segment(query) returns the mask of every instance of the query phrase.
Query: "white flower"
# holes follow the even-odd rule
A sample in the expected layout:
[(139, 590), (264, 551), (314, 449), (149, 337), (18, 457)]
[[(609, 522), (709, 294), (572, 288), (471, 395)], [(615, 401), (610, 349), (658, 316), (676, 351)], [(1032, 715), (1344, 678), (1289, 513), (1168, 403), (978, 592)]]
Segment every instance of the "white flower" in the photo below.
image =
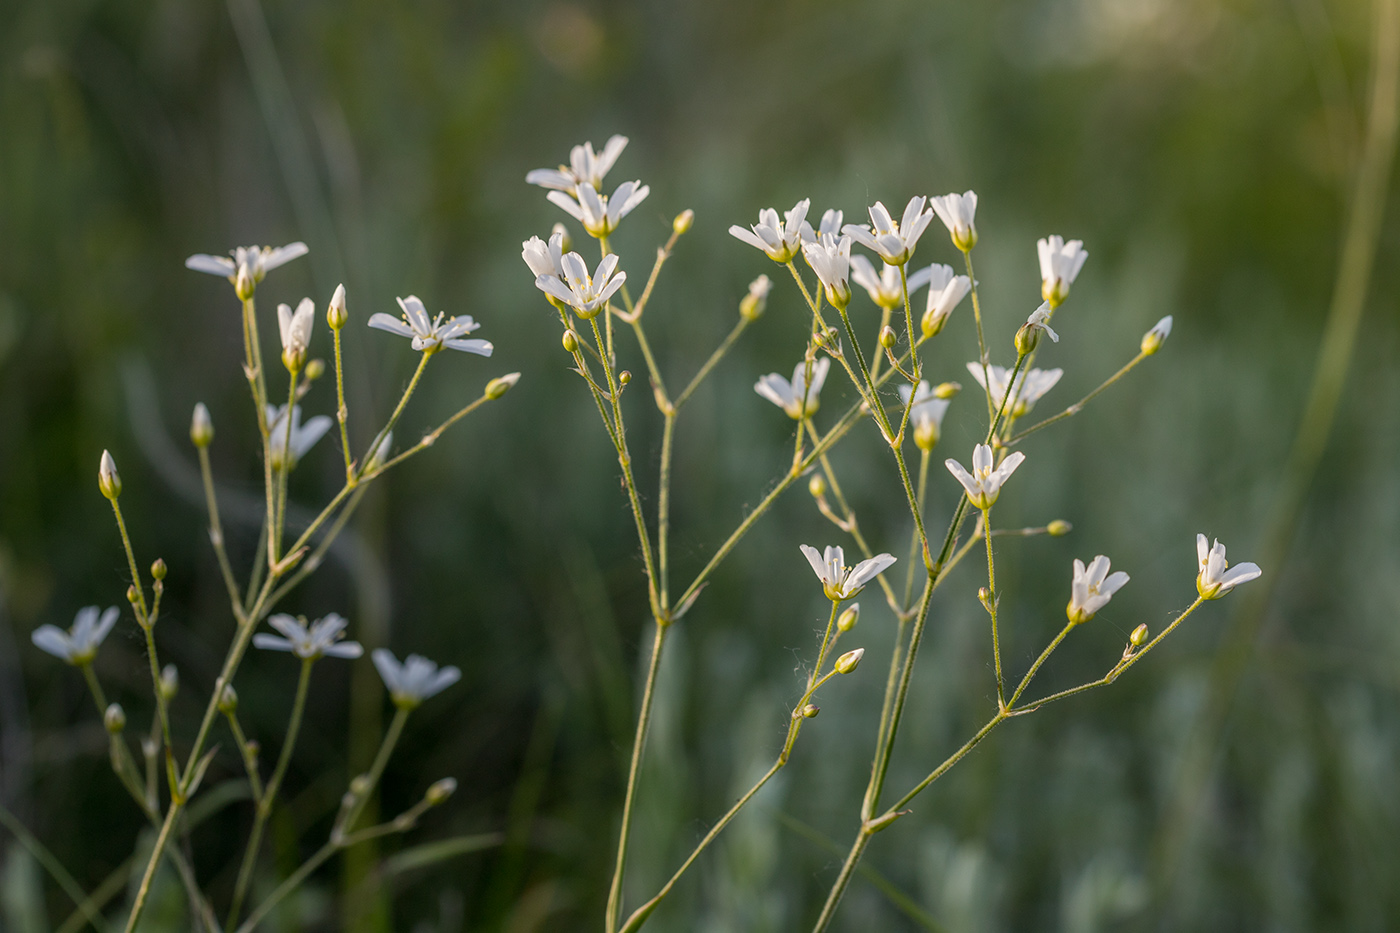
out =
[(86, 665), (95, 658), (98, 648), (118, 619), (119, 611), (115, 606), (100, 612), (99, 606), (87, 606), (78, 611), (72, 626), (67, 632), (53, 625), (44, 625), (32, 632), (31, 639), (36, 647), (73, 665)]
[(804, 544), (799, 547), (815, 573), (822, 582), (826, 596), (833, 601), (848, 599), (856, 595), (872, 580), (897, 560), (893, 555), (883, 553), (862, 561), (851, 568), (846, 567), (842, 548), (828, 546), (823, 553), (810, 546)]
[(1024, 353), (1034, 349), (1039, 340), (1038, 332), (1042, 332), (1049, 336), (1053, 342), (1058, 342), (1058, 335), (1049, 325), (1051, 313), (1050, 303), (1046, 300), (1034, 311), (1029, 315), (1025, 324), (1018, 332), (1016, 336), (1018, 351), (1025, 347)]
[[(1063, 369), (1057, 368), (1049, 370), (1033, 369), (1019, 373), (1011, 393), (1011, 399), (1007, 404), (1006, 417), (1021, 418), (1032, 409), (1038, 400), (1057, 384), (1063, 374)], [(1000, 409), (1007, 391), (1009, 371), (1001, 366), (987, 365), (987, 377), (990, 381), (990, 387), (984, 380), (982, 364), (974, 361), (967, 363), (967, 368), (977, 382), (988, 390), (994, 404)]]
[(1060, 236), (1055, 235), (1048, 238), (1041, 238), (1037, 243), (1042, 282), (1042, 296), (1047, 302), (1057, 306), (1067, 297), (1071, 285), (1079, 273), (1088, 255), (1079, 239), (1066, 242)]
[(532, 236), (529, 240), (522, 243), (522, 257), (535, 276), (551, 276), (558, 277), (563, 275), (562, 257), (564, 252), (563, 245), (565, 233), (557, 230), (550, 237), (547, 243), (536, 236)]
[(287, 405), (275, 407), (270, 405), (265, 407), (270, 436), (270, 455), (274, 469), (293, 468), (301, 458), (331, 427), (332, 421), (330, 417), (323, 415), (314, 416), (305, 423), (301, 423), (301, 409), (299, 405), (292, 408), (290, 431), (290, 444), (291, 456), (289, 462), (286, 454), (288, 447), (288, 425), (286, 419)]
[(926, 209), (927, 198), (918, 195), (909, 201), (901, 220), (896, 224), (882, 202), (877, 201), (868, 211), (872, 225), (844, 225), (843, 232), (851, 236), (858, 242), (877, 253), (887, 264), (900, 265), (906, 263), (913, 254), (917, 242), (934, 215)]
[(593, 276), (589, 276), (587, 266), (582, 256), (572, 252), (563, 255), (561, 262), (563, 275), (562, 279), (552, 275), (537, 275), (536, 286), (550, 296), (573, 307), (582, 318), (589, 319), (594, 318), (626, 280), (626, 272), (615, 272), (618, 262), (617, 254), (610, 253), (601, 260)]
[(372, 654), (372, 659), (396, 705), (410, 709), (417, 706), (424, 700), (440, 692), (460, 679), (461, 671), (455, 666), (439, 668), (437, 664), (416, 654), (410, 654), (401, 665), (392, 653), (384, 649), (376, 649)]
[(951, 400), (938, 398), (930, 387), (927, 381), (921, 380), (916, 388), (906, 384), (898, 387), (902, 403), (910, 406), (911, 394), (913, 399), (909, 417), (915, 428), (914, 442), (923, 450), (931, 450), (937, 443), (941, 434), (941, 425)]
[[(878, 274), (868, 259), (859, 255), (851, 258), (852, 273), (851, 278), (865, 289), (874, 303), (883, 308), (895, 308), (901, 306), (904, 301), (898, 266), (883, 264)], [(915, 271), (907, 276), (907, 288), (911, 296), (935, 277), (936, 270), (945, 267), (934, 265)]]
[(1158, 321), (1152, 329), (1143, 336), (1140, 346), (1143, 355), (1153, 355), (1158, 351), (1169, 335), (1172, 329), (1173, 319), (1172, 315), (1167, 315)]
[(359, 658), (363, 653), (363, 647), (357, 642), (341, 640), (348, 622), (338, 614), (331, 613), (307, 626), (304, 621), (287, 614), (274, 614), (268, 618), (268, 623), (286, 637), (280, 637), (266, 633), (258, 633), (253, 636), (253, 642), (256, 647), (267, 650), (287, 651), (304, 660), (316, 660), (324, 656), (348, 659)]
[(1110, 562), (1106, 556), (1097, 555), (1087, 568), (1078, 558), (1074, 559), (1071, 598), (1067, 606), (1067, 618), (1071, 623), (1078, 624), (1089, 620), (1109, 602), (1114, 593), (1130, 580), (1129, 575), (1120, 571), (1109, 574)]
[(979, 444), (975, 447), (972, 461), (974, 470), (970, 473), (958, 462), (950, 458), (945, 461), (945, 466), (964, 487), (971, 503), (980, 509), (987, 510), (996, 502), (1002, 485), (1024, 460), (1026, 455), (1018, 451), (1008, 455), (999, 467), (993, 468), (994, 459), (991, 446)]
[(556, 169), (538, 169), (529, 172), (525, 179), (527, 183), (575, 194), (579, 185), (588, 183), (595, 189), (600, 188), (603, 179), (628, 143), (628, 138), (620, 135), (613, 135), (605, 145), (601, 153), (595, 153), (590, 141), (571, 148), (569, 166), (561, 165)]
[(577, 189), (576, 199), (563, 191), (550, 191), (547, 198), (582, 223), (588, 233), (597, 238), (606, 237), (616, 229), (620, 221), (649, 195), (649, 187), (637, 180), (621, 183), (611, 196), (602, 195), (589, 183), (580, 183)]
[(257, 246), (239, 247), (231, 251), (227, 257), (204, 254), (196, 254), (186, 258), (185, 265), (188, 269), (221, 276), (236, 283), (241, 269), (252, 283), (260, 282), (266, 273), (307, 253), (308, 249), (305, 243), (299, 241), (280, 247), (261, 247)]
[(790, 210), (784, 212), (784, 221), (779, 221), (777, 211), (771, 208), (766, 208), (760, 211), (759, 223), (747, 230), (738, 225), (732, 225), (728, 231), (736, 238), (763, 251), (776, 262), (785, 263), (794, 258), (799, 251), (804, 225), (809, 232), (811, 226), (806, 224), (805, 218), (810, 206), (810, 199), (802, 199)]
[(978, 240), (975, 224), (975, 216), (978, 198), (974, 191), (968, 190), (962, 194), (952, 193), (930, 199), (932, 207), (949, 231), (952, 241), (957, 248), (964, 251), (972, 250)]
[(970, 291), (972, 286), (970, 278), (965, 275), (955, 275), (952, 267), (941, 264), (935, 264), (929, 267), (930, 276), (926, 310), (921, 321), (921, 328), (925, 336), (931, 337), (940, 332), (945, 325), (950, 314)]
[(822, 235), (829, 234), (836, 236), (840, 235), (843, 222), (843, 211), (834, 209), (829, 209), (823, 213), (818, 229), (814, 231), (809, 222), (804, 220), (800, 226), (800, 236), (803, 241), (816, 240)]
[(303, 298), (294, 312), (288, 304), (279, 304), (277, 308), (280, 338), (283, 349), (282, 358), (288, 369), (294, 372), (299, 371), (304, 364), (308, 348), (315, 315), (315, 304), (310, 298)]
[(851, 293), (849, 282), (850, 254), (852, 239), (848, 236), (837, 237), (829, 233), (821, 234), (819, 240), (802, 240), (801, 247), (805, 258), (824, 288), (827, 299), (836, 309), (843, 309), (849, 304)]
[[(811, 381), (805, 392), (801, 391), (806, 379), (807, 364), (805, 360), (795, 367), (791, 383), (775, 372), (760, 378), (754, 387), (756, 392), (782, 409), (794, 420), (800, 420), (813, 414), (819, 409), (819, 394), (824, 383), (830, 364), (830, 358), (821, 357), (811, 363)], [(802, 401), (805, 395), (805, 407)]]
[(368, 326), (411, 338), (413, 349), (433, 353), (444, 347), (489, 357), (495, 349), (491, 343), (483, 339), (460, 339), (480, 327), (470, 315), (454, 316), (446, 319), (443, 311), (434, 318), (430, 318), (421, 300), (411, 295), (397, 300), (402, 310), (402, 320), (381, 312), (370, 316)]
[(1226, 558), (1226, 548), (1217, 539), (1211, 547), (1205, 534), (1197, 534), (1197, 549), (1199, 568), (1197, 583), (1198, 593), (1205, 599), (1216, 599), (1224, 596), (1236, 586), (1254, 580), (1262, 575), (1261, 567), (1251, 562), (1241, 563), (1230, 569)]

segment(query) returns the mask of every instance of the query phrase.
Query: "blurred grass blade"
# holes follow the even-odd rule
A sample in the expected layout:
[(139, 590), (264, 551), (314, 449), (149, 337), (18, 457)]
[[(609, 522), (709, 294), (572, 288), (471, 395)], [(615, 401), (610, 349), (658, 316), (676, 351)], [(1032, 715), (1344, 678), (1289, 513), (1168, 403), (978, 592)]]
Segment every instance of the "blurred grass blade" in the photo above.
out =
[(403, 850), (385, 861), (384, 872), (390, 876), (434, 864), (461, 855), (472, 853), (500, 845), (504, 839), (503, 833), (485, 833), (455, 837), (416, 846)]
[(0, 825), (4, 825), (21, 845), (43, 866), (78, 907), (85, 910), (86, 919), (97, 929), (104, 932), (110, 930), (105, 920), (92, 905), (88, 896), (48, 848), (43, 845), (8, 809), (0, 804)]

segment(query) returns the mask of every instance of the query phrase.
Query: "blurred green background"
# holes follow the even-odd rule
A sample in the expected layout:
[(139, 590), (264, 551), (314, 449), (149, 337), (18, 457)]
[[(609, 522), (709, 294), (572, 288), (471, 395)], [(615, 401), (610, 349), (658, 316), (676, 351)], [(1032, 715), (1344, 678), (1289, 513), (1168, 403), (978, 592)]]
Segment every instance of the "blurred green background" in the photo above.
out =
[[(104, 446), (118, 458), (137, 554), (172, 567), (157, 643), (182, 674), (175, 729), (191, 736), (233, 628), (204, 527), (186, 425), (194, 402), (207, 402), (219, 433), (212, 451), (240, 567), (252, 557), (260, 478), (231, 288), (181, 267), (187, 254), (304, 239), (311, 255), (272, 274), (258, 292), (266, 337), (274, 304), (348, 288), (351, 440), (367, 444), (417, 362), (404, 342), (362, 326), (401, 294), (480, 320), (496, 356), (437, 358), (398, 435), (410, 441), (508, 370), (524, 373), (518, 387), (382, 482), (325, 570), (290, 598), (290, 611), (348, 615), (353, 638), (461, 666), (464, 681), (416, 713), (387, 777), (381, 811), (394, 815), (448, 774), (460, 793), (416, 832), (327, 867), (273, 924), (284, 930), (580, 930), (600, 927), (640, 674), (651, 639), (641, 567), (614, 457), (518, 248), (565, 217), (522, 177), (616, 131), (632, 138), (609, 184), (639, 176), (653, 191), (615, 237), (623, 268), (640, 280), (677, 211), (696, 210), (646, 318), (670, 384), (683, 384), (733, 324), (746, 283), (762, 271), (776, 278), (769, 308), (678, 421), (674, 576), (688, 580), (787, 465), (792, 424), (750, 388), (763, 372), (790, 372), (804, 340), (800, 299), (765, 258), (724, 231), (805, 196), (858, 220), (868, 202), (973, 188), (980, 194), (978, 268), (994, 361), (1011, 363), (1010, 332), (1038, 302), (1037, 236), (1082, 237), (1091, 256), (1040, 360), (1066, 372), (1039, 412), (1057, 412), (1117, 369), (1160, 315), (1176, 315), (1167, 347), (1080, 416), (1025, 443), (1028, 460), (998, 505), (998, 525), (1073, 521), (1071, 536), (1007, 541), (998, 549), (1008, 667), (1019, 673), (1059, 627), (1073, 558), (1105, 553), (1134, 580), (1093, 623), (1078, 630), (1042, 674), (1045, 691), (1100, 676), (1139, 621), (1157, 630), (1193, 599), (1195, 533), (1221, 537), (1235, 560), (1259, 559), (1322, 333), (1362, 137), (1374, 18), (1371, 4), (1322, 0), (1001, 0), (980, 3), (571, 0), (474, 3), (49, 0), (8, 5), (0, 58), (0, 797), (90, 890), (130, 855), (142, 822), (110, 774), (103, 732), (76, 673), (29, 645), (29, 632), (92, 603), (120, 604), (129, 576), (95, 474)], [(858, 877), (839, 916), (839, 930), (1385, 930), (1400, 925), (1399, 801), (1400, 371), (1396, 370), (1400, 221), (1387, 215), (1357, 351), (1327, 450), (1285, 565), (1263, 568), (1278, 585), (1200, 782), (1182, 778), (1224, 631), (1241, 596), (1210, 604), (1118, 684), (1007, 724), (873, 843), (867, 862), (917, 907), (903, 907)], [(639, 806), (629, 904), (645, 899), (776, 753), (826, 609), (796, 545), (843, 543), (800, 488), (789, 493), (721, 569), (669, 644)], [(841, 859), (813, 831), (845, 848), (855, 831), (894, 625), (872, 590), (851, 643), (870, 649), (859, 673), (827, 688), (790, 765), (701, 860), (649, 927), (659, 931), (798, 930), (810, 924)], [(346, 780), (372, 756), (388, 704), (368, 660), (318, 666), (306, 729), (271, 833), (265, 889), (321, 843)], [(907, 788), (995, 710), (979, 559), (969, 560), (937, 595), (889, 786)], [(866, 425), (833, 458), (874, 546), (904, 555), (909, 523), (891, 459)], [(72, 906), (9, 835), (0, 836), (0, 929), (53, 929)], [(296, 678), (288, 656), (253, 652), (237, 679), (245, 727), (275, 756)], [(128, 612), (98, 659), (98, 673), (141, 731), (150, 712), (142, 645)], [(218, 904), (226, 900), (249, 805), (234, 802), (192, 833), (193, 862)], [(383, 859), (408, 843), (502, 831), (505, 844), (415, 870), (389, 871)], [(653, 507), (660, 420), (640, 379), (624, 401), (648, 507)], [(926, 354), (933, 379), (966, 379), (976, 337), (967, 305)], [(294, 501), (315, 506), (339, 488), (338, 442), (327, 437), (297, 471)], [(972, 394), (955, 401), (937, 455), (967, 458), (984, 416)], [(928, 515), (941, 529), (958, 490), (935, 466)], [(183, 929), (179, 892), (169, 887), (144, 929)], [(241, 776), (224, 733), (210, 786)], [(936, 224), (916, 259), (957, 258)], [(334, 413), (329, 381), (306, 399), (309, 413)], [(823, 415), (851, 396), (834, 369)], [(623, 366), (645, 372), (629, 336), (621, 336)], [(874, 331), (875, 309), (858, 293), (852, 310)], [(330, 354), (322, 318), (311, 349)]]

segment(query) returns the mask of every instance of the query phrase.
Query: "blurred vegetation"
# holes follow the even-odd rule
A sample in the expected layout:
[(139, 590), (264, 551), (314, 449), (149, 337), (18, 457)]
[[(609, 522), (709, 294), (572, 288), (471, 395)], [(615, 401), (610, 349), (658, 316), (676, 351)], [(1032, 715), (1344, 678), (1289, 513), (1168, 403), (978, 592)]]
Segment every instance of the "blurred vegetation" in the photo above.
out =
[[(476, 315), (497, 356), (441, 360), (405, 420), (402, 437), (434, 424), (503, 371), (522, 370), (521, 384), (378, 488), (329, 568), (292, 598), (292, 611), (345, 613), (357, 638), (461, 666), (464, 682), (417, 712), (387, 776), (382, 812), (396, 814), (444, 774), (462, 788), (424, 829), (324, 871), (280, 919), (281, 929), (466, 930), (597, 929), (602, 912), (631, 735), (638, 656), (650, 641), (643, 577), (614, 458), (519, 255), (519, 242), (563, 218), (522, 175), (564, 159), (573, 142), (632, 137), (613, 179), (641, 177), (653, 191), (616, 238), (624, 269), (640, 278), (678, 210), (697, 211), (647, 315), (664, 371), (685, 380), (732, 325), (746, 282), (772, 265), (723, 231), (806, 196), (855, 220), (869, 202), (974, 188), (980, 193), (978, 267), (995, 361), (1010, 362), (1009, 332), (1039, 300), (1034, 238), (1052, 233), (1082, 238), (1092, 255), (1056, 325), (1064, 339), (1041, 358), (1067, 371), (1044, 410), (1076, 400), (1124, 362), (1160, 315), (1177, 316), (1167, 348), (1078, 417), (1025, 443), (1029, 461), (998, 507), (1001, 524), (1075, 523), (1069, 538), (1009, 540), (1001, 549), (1008, 666), (1019, 671), (1058, 628), (1072, 558), (1107, 553), (1134, 581), (1052, 660), (1043, 686), (1069, 686), (1106, 670), (1138, 621), (1157, 629), (1193, 598), (1195, 532), (1221, 537), (1236, 560), (1256, 557), (1315, 362), (1362, 134), (1373, 17), (1370, 4), (1320, 0), (997, 0), (983, 3), (564, 0), (462, 4), (43, 0), (9, 7), (0, 51), (0, 797), (89, 891), (127, 860), (142, 822), (109, 773), (103, 733), (77, 675), (29, 645), (29, 631), (93, 603), (120, 604), (128, 573), (94, 476), (104, 446), (118, 458), (137, 553), (171, 565), (159, 645), (183, 675), (175, 728), (190, 735), (232, 630), (183, 438), (193, 403), (206, 401), (216, 421), (215, 472), (229, 489), (231, 542), (247, 562), (258, 529), (232, 494), (259, 495), (255, 435), (240, 371), (237, 306), (226, 284), (181, 268), (188, 253), (305, 239), (312, 254), (268, 278), (259, 308), (347, 285), (355, 323), (415, 292), (432, 308)], [(1165, 820), (1231, 604), (1210, 604), (1157, 654), (1114, 686), (1008, 724), (875, 841), (866, 862), (944, 930), (1385, 930), (1400, 924), (1400, 808), (1393, 790), (1400, 759), (1400, 347), (1400, 219), (1387, 214), (1360, 341), (1330, 443), (1276, 590), (1181, 845), (1169, 858)], [(800, 488), (788, 494), (721, 569), (669, 646), (641, 797), (629, 902), (648, 896), (775, 752), (824, 604), (796, 545), (839, 541)], [(826, 892), (855, 826), (894, 624), (870, 598), (852, 642), (870, 649), (860, 676), (830, 686), (790, 765), (703, 859), (651, 924), (657, 930), (802, 930)], [(787, 464), (791, 425), (750, 389), (758, 374), (789, 371), (800, 346), (800, 299), (779, 279), (768, 310), (679, 421), (674, 522), (677, 578), (694, 572)], [(995, 706), (974, 560), (938, 592), (889, 786), (906, 787), (959, 744)], [(320, 667), (271, 850), (286, 871), (319, 844), (345, 782), (372, 755), (387, 703), (368, 661)], [(902, 553), (908, 517), (875, 432), (859, 429), (833, 459), (876, 547)], [(401, 342), (353, 325), (347, 343), (352, 442), (365, 446), (416, 362)], [(43, 932), (72, 906), (10, 835), (1, 836), (0, 929)], [(250, 733), (277, 747), (295, 677), (287, 657), (253, 653), (237, 680)], [(226, 898), (249, 808), (234, 801), (192, 833), (193, 861), (216, 898)], [(136, 724), (146, 722), (143, 648), (127, 616), (97, 666)], [(837, 921), (841, 930), (919, 929), (917, 914), (858, 878)], [(424, 866), (382, 862), (403, 845), (500, 830), (505, 845)], [(964, 379), (976, 345), (966, 308), (928, 354), (933, 378)], [(341, 465), (329, 437), (299, 470), (294, 496), (318, 504), (339, 487)], [(966, 459), (982, 417), (971, 396), (954, 403), (938, 454)], [(638, 464), (655, 462), (660, 422), (643, 390), (626, 398)], [(174, 884), (143, 930), (181, 927)], [(929, 513), (940, 527), (957, 490), (935, 475)], [(954, 260), (935, 227), (917, 259)], [(236, 757), (222, 755), (208, 786), (240, 778)], [(332, 388), (318, 386), (307, 408), (333, 412)]]

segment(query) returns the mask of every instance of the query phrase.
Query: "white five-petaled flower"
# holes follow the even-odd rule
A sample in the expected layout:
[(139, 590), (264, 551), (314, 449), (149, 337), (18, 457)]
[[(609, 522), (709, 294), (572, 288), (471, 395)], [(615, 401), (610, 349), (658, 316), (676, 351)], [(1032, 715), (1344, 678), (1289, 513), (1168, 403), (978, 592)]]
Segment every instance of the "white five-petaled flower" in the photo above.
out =
[(73, 665), (81, 666), (89, 663), (95, 658), (98, 648), (118, 619), (119, 612), (115, 606), (102, 611), (98, 606), (88, 606), (79, 610), (70, 629), (65, 631), (51, 624), (42, 625), (32, 633), (31, 640), (36, 647)]
[[(874, 303), (879, 307), (892, 309), (903, 305), (903, 295), (898, 266), (884, 264), (878, 273), (865, 256), (858, 255), (851, 257), (851, 278), (865, 289)], [(907, 275), (907, 288), (911, 296), (920, 288), (930, 282), (939, 266), (935, 264)]]
[(926, 310), (921, 320), (921, 329), (925, 335), (931, 337), (940, 332), (945, 325), (950, 314), (971, 290), (971, 279), (965, 275), (956, 275), (949, 265), (935, 264), (929, 267), (930, 276)]
[(906, 384), (897, 387), (903, 404), (910, 407), (910, 420), (914, 425), (915, 430), (914, 437), (916, 445), (923, 450), (931, 450), (937, 443), (941, 434), (941, 425), (951, 400), (937, 397), (926, 380), (921, 380), (916, 388)]
[(968, 190), (962, 194), (952, 193), (942, 196), (935, 196), (930, 199), (932, 207), (949, 231), (952, 241), (957, 248), (963, 251), (971, 250), (977, 242), (977, 233), (975, 225), (975, 216), (977, 204), (977, 196), (974, 191)]
[(853, 237), (856, 241), (877, 253), (889, 265), (903, 265), (912, 257), (918, 240), (933, 218), (933, 213), (926, 209), (927, 199), (921, 195), (909, 200), (900, 222), (895, 222), (882, 202), (877, 201), (868, 211), (871, 221), (870, 225), (847, 224), (843, 228), (843, 232)]
[(547, 294), (572, 307), (585, 320), (595, 317), (626, 280), (626, 272), (615, 271), (619, 260), (617, 254), (611, 253), (601, 260), (592, 276), (588, 274), (587, 266), (582, 256), (575, 252), (562, 255), (562, 278), (553, 275), (541, 274), (536, 277), (536, 286)]
[(1042, 297), (1052, 305), (1058, 306), (1067, 296), (1071, 286), (1088, 256), (1080, 240), (1065, 241), (1058, 234), (1038, 240), (1037, 244), (1042, 281)]
[(990, 445), (977, 444), (972, 459), (973, 468), (971, 474), (956, 460), (950, 458), (945, 461), (945, 466), (964, 487), (971, 503), (979, 509), (987, 510), (996, 502), (1002, 485), (1024, 460), (1026, 455), (1018, 451), (1008, 455), (999, 467), (993, 467), (994, 457)]
[(586, 182), (578, 184), (576, 198), (562, 191), (550, 191), (547, 198), (582, 223), (588, 233), (596, 238), (606, 237), (616, 229), (620, 221), (649, 195), (649, 187), (637, 180), (620, 183), (611, 196), (600, 194), (593, 185)]
[(368, 326), (412, 339), (412, 349), (435, 353), (444, 347), (489, 357), (494, 350), (493, 343), (483, 339), (461, 339), (481, 326), (469, 315), (446, 317), (442, 311), (434, 318), (430, 318), (422, 301), (414, 295), (397, 299), (402, 311), (402, 320), (382, 312), (373, 314), (368, 321)]
[[(770, 373), (760, 378), (754, 387), (756, 392), (782, 409), (794, 420), (800, 420), (813, 414), (819, 409), (819, 394), (824, 383), (830, 364), (830, 358), (821, 357), (809, 363), (805, 360), (796, 365), (791, 382), (776, 373)], [(811, 383), (806, 385), (808, 365), (811, 369)]]
[(851, 293), (849, 282), (851, 259), (850, 253), (852, 241), (849, 236), (838, 237), (829, 233), (823, 233), (818, 240), (802, 240), (801, 247), (806, 261), (816, 274), (824, 289), (827, 299), (834, 308), (843, 309), (849, 304)]
[(884, 552), (848, 568), (845, 564), (843, 549), (839, 546), (828, 546), (823, 553), (804, 543), (800, 548), (815, 573), (822, 582), (826, 596), (834, 602), (854, 597), (872, 580), (898, 560), (893, 556)]
[(537, 236), (532, 236), (530, 240), (522, 242), (522, 257), (535, 276), (551, 276), (558, 277), (563, 275), (562, 257), (564, 253), (563, 242), (566, 234), (561, 230), (552, 234), (547, 242), (542, 240)]
[(1109, 574), (1110, 562), (1106, 556), (1097, 555), (1086, 569), (1082, 561), (1076, 558), (1073, 563), (1073, 572), (1071, 598), (1066, 609), (1068, 621), (1077, 624), (1090, 620), (1109, 602), (1114, 593), (1130, 580), (1129, 575), (1120, 571)]
[[(273, 469), (294, 468), (302, 456), (330, 429), (332, 422), (329, 416), (322, 415), (314, 416), (303, 424), (301, 420), (301, 406), (292, 407), (289, 436), (286, 405), (275, 407), (267, 405), (266, 414), (270, 436), (270, 455)], [(287, 452), (290, 446), (291, 455), (289, 460)]]
[[(1005, 417), (1021, 418), (1062, 378), (1063, 370), (1056, 368), (1049, 370), (1033, 369), (1021, 372), (1016, 379), (1016, 384), (1011, 387), (1011, 398), (1006, 403)], [(1009, 371), (1002, 366), (987, 365), (986, 379), (990, 380), (990, 387), (984, 379), (982, 363), (973, 361), (966, 364), (967, 368), (976, 381), (988, 390), (994, 405), (1001, 407), (1008, 388)]]
[(315, 303), (309, 298), (303, 298), (294, 312), (288, 304), (279, 304), (277, 308), (280, 338), (283, 349), (282, 358), (288, 369), (294, 372), (299, 371), (305, 362), (315, 316)]
[(396, 705), (408, 709), (418, 706), (424, 700), (440, 692), (460, 679), (461, 673), (457, 666), (440, 667), (434, 662), (412, 653), (401, 664), (389, 650), (380, 648), (372, 652), (372, 659)]
[(1198, 593), (1205, 599), (1216, 599), (1224, 596), (1236, 586), (1254, 580), (1262, 575), (1261, 567), (1251, 562), (1243, 562), (1230, 569), (1226, 557), (1226, 548), (1217, 539), (1211, 547), (1205, 534), (1197, 534), (1197, 551), (1199, 568), (1197, 582)]
[(761, 250), (777, 263), (785, 263), (793, 259), (799, 251), (805, 228), (809, 234), (811, 230), (805, 219), (810, 206), (810, 199), (802, 199), (790, 210), (784, 212), (784, 219), (780, 222), (776, 209), (766, 208), (760, 211), (759, 223), (748, 229), (733, 224), (728, 230), (732, 235), (744, 242)]
[(287, 614), (274, 614), (268, 618), (269, 625), (281, 632), (283, 637), (265, 633), (258, 633), (253, 636), (253, 644), (260, 649), (291, 652), (303, 660), (313, 661), (325, 656), (348, 659), (359, 658), (363, 653), (363, 648), (358, 642), (341, 640), (348, 623), (346, 619), (335, 613), (330, 613), (308, 626), (305, 621)]
[(539, 169), (530, 171), (525, 179), (528, 184), (575, 194), (579, 185), (589, 183), (595, 190), (601, 187), (603, 178), (615, 163), (628, 142), (628, 138), (620, 135), (613, 135), (607, 142), (600, 153), (594, 151), (590, 141), (571, 148), (569, 166), (561, 165), (556, 169)]
[(279, 247), (261, 247), (257, 246), (239, 247), (231, 251), (228, 256), (215, 256), (207, 254), (196, 254), (186, 258), (185, 265), (188, 269), (221, 276), (236, 284), (241, 270), (253, 285), (261, 281), (266, 273), (307, 253), (308, 249), (305, 243), (299, 241)]
[(835, 209), (828, 209), (823, 214), (818, 227), (815, 232), (809, 222), (803, 220), (800, 226), (800, 236), (803, 241), (819, 239), (821, 235), (828, 234), (840, 237), (843, 221), (843, 211)]

